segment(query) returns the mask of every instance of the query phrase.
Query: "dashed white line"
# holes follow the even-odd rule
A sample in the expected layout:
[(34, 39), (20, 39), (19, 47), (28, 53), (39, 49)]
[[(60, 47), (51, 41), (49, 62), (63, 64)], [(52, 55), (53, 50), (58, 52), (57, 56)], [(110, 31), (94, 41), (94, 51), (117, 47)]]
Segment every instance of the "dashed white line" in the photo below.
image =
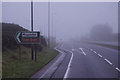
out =
[(94, 51), (92, 49), (89, 50)]
[[(97, 53), (98, 52), (91, 50), (93, 49), (87, 48), (89, 49), (95, 53), (100, 57), (102, 58), (103, 56)], [(104, 60), (111, 65), (113, 65), (109, 60), (105, 59)], [(115, 69), (120, 72), (120, 70), (117, 66)]]
[(79, 48), (82, 52), (85, 56), (86, 54), (83, 50), (82, 48)]
[(117, 70), (120, 72), (120, 70), (117, 66), (116, 69)]
[(71, 53), (72, 53), (70, 60), (68, 65), (67, 70), (64, 76), (64, 78), (67, 78), (70, 68), (73, 57), (73, 52), (69, 51)]
[(98, 54), (99, 57), (102, 57), (102, 55)]
[(96, 53), (98, 52), (94, 51), (92, 52)]
[(105, 59), (104, 60), (110, 64), (111, 66), (112, 64), (109, 60)]

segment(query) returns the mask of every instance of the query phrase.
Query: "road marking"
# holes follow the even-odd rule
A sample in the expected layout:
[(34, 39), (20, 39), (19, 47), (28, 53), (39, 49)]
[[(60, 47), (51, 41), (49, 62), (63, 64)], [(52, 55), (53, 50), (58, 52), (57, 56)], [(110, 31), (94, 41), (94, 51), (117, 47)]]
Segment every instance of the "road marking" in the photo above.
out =
[(71, 50), (74, 51), (74, 49)]
[(89, 50), (94, 51), (92, 49)]
[(97, 54), (96, 50), (95, 52), (94, 50), (93, 52)]
[(98, 54), (99, 57), (102, 57), (102, 55)]
[(109, 60), (105, 59), (103, 60), (107, 61), (111, 66), (112, 64)]
[(81, 49), (80, 47), (79, 49)]
[(73, 57), (73, 52), (69, 51), (71, 53), (72, 53), (70, 60), (68, 65), (67, 70), (64, 76), (65, 79), (66, 77), (67, 79), (68, 75), (70, 68)]
[(120, 70), (117, 66), (116, 69), (117, 70), (120, 72)]
[(83, 50), (82, 48), (79, 48), (82, 52), (85, 56), (86, 54)]

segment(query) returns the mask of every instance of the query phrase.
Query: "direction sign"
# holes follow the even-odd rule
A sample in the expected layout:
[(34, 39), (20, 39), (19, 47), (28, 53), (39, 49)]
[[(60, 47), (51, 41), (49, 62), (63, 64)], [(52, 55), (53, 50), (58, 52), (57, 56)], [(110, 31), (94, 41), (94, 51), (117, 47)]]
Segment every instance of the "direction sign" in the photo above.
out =
[(18, 32), (16, 36), (16, 39), (18, 43), (23, 44), (38, 44), (40, 41), (40, 32)]

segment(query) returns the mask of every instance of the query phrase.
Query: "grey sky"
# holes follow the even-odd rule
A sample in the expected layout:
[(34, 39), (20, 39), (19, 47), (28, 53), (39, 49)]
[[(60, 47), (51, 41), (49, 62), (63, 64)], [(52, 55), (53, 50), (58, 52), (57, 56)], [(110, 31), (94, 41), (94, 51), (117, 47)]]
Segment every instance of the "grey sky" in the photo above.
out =
[[(58, 40), (62, 39), (64, 40), (73, 38), (80, 37), (89, 33), (90, 30), (94, 25), (99, 24), (108, 24), (112, 27), (114, 32), (117, 32), (118, 30), (118, 3), (116, 2), (53, 2), (49, 4), (51, 5), (50, 9), (50, 18), (51, 26), (50, 24), (53, 33), (52, 34), (56, 35)], [(2, 21), (5, 22), (18, 24), (30, 30), (30, 3), (28, 2), (9, 2), (5, 3), (6, 2), (2, 3), (2, 12), (3, 16)], [(40, 31), (45, 35), (47, 35), (48, 17), (48, 3), (46, 2), (37, 2), (35, 3), (34, 4), (34, 30)]]

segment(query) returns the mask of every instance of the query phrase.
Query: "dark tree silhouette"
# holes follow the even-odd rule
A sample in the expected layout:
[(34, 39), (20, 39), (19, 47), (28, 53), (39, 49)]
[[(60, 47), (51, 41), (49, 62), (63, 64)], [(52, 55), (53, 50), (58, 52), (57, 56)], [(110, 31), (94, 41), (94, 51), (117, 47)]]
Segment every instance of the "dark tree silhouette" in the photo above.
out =
[(99, 41), (104, 40), (102, 41), (110, 40), (112, 36), (113, 32), (112, 34), (112, 29), (109, 25), (105, 24), (98, 24), (100, 25), (95, 25), (91, 30), (91, 31), (90, 35), (92, 40), (96, 40)]

